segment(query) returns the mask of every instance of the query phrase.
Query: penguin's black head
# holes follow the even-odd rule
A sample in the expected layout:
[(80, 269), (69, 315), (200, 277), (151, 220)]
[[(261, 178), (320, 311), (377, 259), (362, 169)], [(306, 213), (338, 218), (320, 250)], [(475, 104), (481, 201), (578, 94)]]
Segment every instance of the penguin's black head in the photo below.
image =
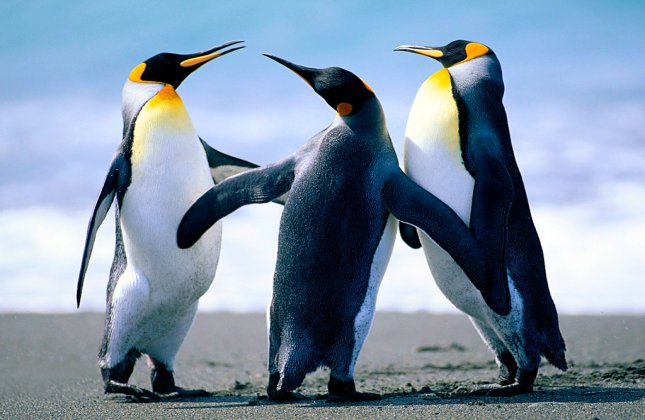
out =
[(232, 41), (208, 50), (191, 54), (160, 53), (137, 65), (131, 72), (129, 76), (129, 80), (140, 83), (161, 83), (168, 84), (176, 89), (187, 76), (207, 62), (221, 56), (245, 47), (239, 46), (226, 50), (222, 50), (229, 46), (243, 42), (244, 41)]
[(393, 51), (404, 51), (411, 52), (427, 56), (436, 59), (446, 68), (462, 63), (487, 54), (494, 54), (490, 48), (480, 43), (461, 40), (456, 40), (442, 47), (413, 46), (405, 45), (398, 47)]
[(373, 90), (361, 79), (352, 73), (344, 69), (337, 67), (332, 67), (321, 69), (312, 68), (301, 66), (275, 56), (268, 54), (263, 54), (293, 71), (309, 84), (324, 100), (342, 116), (349, 116), (359, 111), (364, 103), (368, 100), (375, 97)]

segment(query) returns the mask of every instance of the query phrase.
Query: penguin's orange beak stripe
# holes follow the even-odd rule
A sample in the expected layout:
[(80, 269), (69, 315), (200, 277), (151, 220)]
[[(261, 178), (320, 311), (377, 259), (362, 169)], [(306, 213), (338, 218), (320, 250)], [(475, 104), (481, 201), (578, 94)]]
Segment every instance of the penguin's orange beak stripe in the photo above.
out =
[(191, 67), (203, 63), (207, 62), (220, 56), (224, 52), (220, 51), (218, 52), (213, 52), (213, 53), (184, 60), (180, 64), (181, 67)]
[(429, 50), (423, 49), (412, 49), (411, 48), (412, 52), (433, 58), (440, 58), (444, 55), (442, 51), (433, 49), (427, 49)]
[(411, 52), (426, 56), (433, 58), (441, 58), (445, 54), (441, 50), (428, 47), (424, 47), (407, 45), (403, 45), (397, 48), (393, 51), (402, 51)]

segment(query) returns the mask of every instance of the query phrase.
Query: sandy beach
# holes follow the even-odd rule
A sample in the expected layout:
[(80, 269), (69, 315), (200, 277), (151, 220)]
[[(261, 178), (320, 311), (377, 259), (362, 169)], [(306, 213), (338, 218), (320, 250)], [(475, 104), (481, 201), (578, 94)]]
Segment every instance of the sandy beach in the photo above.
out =
[[(378, 313), (357, 365), (356, 380), (359, 390), (381, 393), (384, 399), (372, 402), (347, 404), (331, 403), (314, 398), (325, 393), (328, 372), (320, 371), (308, 376), (300, 391), (312, 399), (290, 404), (274, 404), (263, 398), (266, 379), (266, 336), (264, 315), (258, 314), (201, 313), (179, 354), (176, 366), (177, 385), (192, 388), (204, 388), (214, 393), (209, 397), (146, 403), (139, 403), (127, 397), (104, 395), (96, 358), (102, 332), (103, 314), (80, 313), (62, 315), (0, 314), (0, 419), (47, 418), (525, 418), (645, 418), (645, 316), (561, 316), (561, 326), (568, 348), (569, 371), (563, 373), (546, 364), (541, 367), (534, 393), (507, 399), (469, 396), (468, 392), (496, 379), (496, 367), (490, 354), (464, 315)], [(149, 371), (143, 359), (138, 363), (130, 382), (149, 389)]]

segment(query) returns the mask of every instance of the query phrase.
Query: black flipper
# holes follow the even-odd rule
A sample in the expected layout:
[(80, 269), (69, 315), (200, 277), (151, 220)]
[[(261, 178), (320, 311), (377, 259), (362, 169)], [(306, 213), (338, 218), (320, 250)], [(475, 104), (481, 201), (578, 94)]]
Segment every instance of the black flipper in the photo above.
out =
[(217, 150), (212, 147), (202, 139), (200, 139), (206, 154), (214, 182), (219, 183), (225, 179), (251, 169), (257, 168), (258, 165), (223, 153)]
[[(208, 162), (214, 182), (217, 184), (228, 178), (238, 174), (258, 167), (259, 165), (228, 155), (217, 150), (212, 147), (200, 137), (200, 140), (206, 153)], [(286, 201), (287, 195), (285, 194), (271, 201), (283, 205)]]
[(502, 156), (495, 156), (486, 144), (494, 144), (493, 142), (482, 140), (476, 141), (478, 150), (473, 153), (475, 165), (475, 181), (470, 218), (470, 228), (474, 235), (481, 243), (485, 243), (488, 250), (488, 254), (492, 260), (494, 272), (500, 274), (492, 278), (488, 288), (480, 290), (489, 307), (503, 316), (510, 311), (510, 295), (506, 270), (506, 255), (508, 217), (513, 198), (513, 185), (511, 177), (502, 162)]
[(417, 231), (415, 227), (409, 224), (403, 222), (399, 222), (399, 232), (402, 239), (408, 246), (414, 249), (419, 249), (422, 245)]
[(85, 244), (79, 276), (77, 286), (76, 299), (78, 308), (80, 304), (84, 282), (84, 278), (89, 262), (98, 229), (104, 220), (113, 202), (119, 184), (120, 174), (125, 163), (123, 157), (120, 153), (113, 160), (101, 191), (96, 202), (93, 212), (88, 225)]
[[(491, 278), (498, 278), (502, 273), (490, 272), (498, 267), (491, 266), (487, 250), (478, 242), (469, 229), (457, 214), (446, 204), (411, 180), (401, 170), (395, 170), (389, 177), (384, 186), (382, 192), (384, 203), (393, 215), (399, 220), (412, 225), (422, 230), (427, 234), (454, 259), (463, 270), (475, 287), (480, 290), (488, 305), (496, 312), (502, 315), (509, 312), (510, 304), (510, 297), (507, 301), (499, 300), (496, 294), (492, 302), (488, 300), (490, 287)], [(506, 269), (502, 274), (506, 279)]]
[(195, 244), (206, 231), (219, 220), (242, 206), (257, 203), (265, 203), (283, 195), (290, 189), (294, 178), (295, 160), (289, 159), (278, 164), (270, 165), (250, 170), (230, 178), (216, 185), (199, 198), (188, 210), (179, 224), (177, 235), (177, 243), (180, 248), (188, 248)]

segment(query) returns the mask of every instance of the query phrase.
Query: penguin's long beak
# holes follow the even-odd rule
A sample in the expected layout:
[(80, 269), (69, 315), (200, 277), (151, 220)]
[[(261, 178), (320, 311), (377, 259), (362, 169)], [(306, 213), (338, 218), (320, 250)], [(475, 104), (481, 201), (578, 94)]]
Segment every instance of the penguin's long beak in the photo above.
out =
[(283, 65), (291, 70), (299, 76), (310, 86), (315, 89), (313, 83), (315, 73), (320, 71), (318, 69), (301, 66), (278, 57), (268, 54), (264, 53), (263, 55)]
[(237, 40), (235, 41), (231, 41), (218, 46), (211, 49), (192, 54), (187, 54), (182, 57), (183, 59), (180, 63), (180, 67), (192, 67), (204, 64), (216, 58), (243, 48), (246, 46), (239, 46), (227, 50), (223, 50), (230, 46), (244, 42)]
[(410, 52), (430, 57), (435, 59), (440, 58), (444, 55), (442, 51), (438, 49), (430, 47), (422, 46), (403, 45), (394, 49), (394, 51), (399, 51)]

